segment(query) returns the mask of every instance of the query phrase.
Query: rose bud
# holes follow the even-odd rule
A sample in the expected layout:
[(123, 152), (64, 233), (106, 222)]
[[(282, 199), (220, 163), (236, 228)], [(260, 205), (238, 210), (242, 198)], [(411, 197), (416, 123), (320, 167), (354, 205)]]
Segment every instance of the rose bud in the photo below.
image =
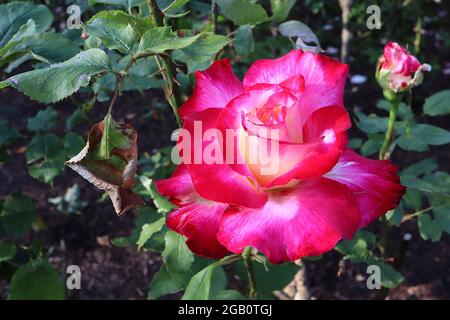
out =
[(420, 84), (423, 79), (423, 71), (431, 71), (431, 66), (427, 64), (421, 64), (418, 59), (409, 53), (407, 49), (394, 42), (388, 42), (384, 48), (384, 53), (378, 60), (376, 74), (376, 78), (381, 87), (385, 90), (395, 93), (399, 93), (412, 88)]

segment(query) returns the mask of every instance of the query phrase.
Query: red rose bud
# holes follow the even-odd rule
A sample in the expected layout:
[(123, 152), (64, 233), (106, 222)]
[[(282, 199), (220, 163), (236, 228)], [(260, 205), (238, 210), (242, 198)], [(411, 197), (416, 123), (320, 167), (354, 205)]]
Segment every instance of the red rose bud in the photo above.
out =
[(410, 54), (407, 49), (402, 47), (397, 42), (388, 42), (384, 48), (384, 54), (379, 58), (377, 66), (376, 77), (381, 87), (394, 93), (399, 93), (412, 88), (420, 84), (423, 79), (423, 71), (431, 71), (431, 66), (427, 64), (421, 64), (417, 59), (417, 58)]

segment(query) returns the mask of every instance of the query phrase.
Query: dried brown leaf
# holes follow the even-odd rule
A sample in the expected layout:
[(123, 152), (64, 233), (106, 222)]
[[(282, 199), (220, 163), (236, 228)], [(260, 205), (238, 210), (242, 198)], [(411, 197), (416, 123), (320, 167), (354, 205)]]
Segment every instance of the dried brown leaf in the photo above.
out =
[(134, 177), (137, 169), (137, 132), (131, 125), (123, 123), (119, 123), (119, 128), (122, 134), (127, 137), (130, 143), (130, 147), (125, 149), (115, 148), (111, 149), (110, 159), (103, 159), (98, 156), (98, 148), (104, 132), (104, 121), (94, 124), (89, 133), (88, 140), (84, 148), (76, 155), (64, 163), (98, 188), (107, 192), (110, 197), (117, 214), (120, 215), (129, 209), (139, 207), (144, 205), (143, 199), (130, 189), (135, 185), (135, 181)]

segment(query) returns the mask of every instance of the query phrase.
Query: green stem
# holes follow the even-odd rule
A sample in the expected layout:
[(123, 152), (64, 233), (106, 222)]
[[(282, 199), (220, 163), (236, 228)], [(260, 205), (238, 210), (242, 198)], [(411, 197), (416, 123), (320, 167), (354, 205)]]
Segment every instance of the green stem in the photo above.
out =
[(149, 8), (150, 14), (154, 24), (156, 27), (161, 26), (163, 26), (164, 22), (164, 15), (162, 11), (159, 8), (157, 4), (156, 0), (148, 0), (147, 3)]
[(157, 63), (160, 69), (165, 84), (164, 87), (164, 92), (166, 99), (170, 105), (177, 122), (178, 126), (181, 127), (182, 123), (181, 119), (179, 115), (178, 109), (181, 104), (181, 96), (179, 90), (179, 86), (175, 82), (175, 70), (174, 66), (172, 62), (169, 58), (161, 57), (155, 57)]
[(404, 216), (401, 222), (402, 223), (403, 223), (416, 217), (417, 217), (422, 214), (432, 210), (436, 208), (436, 207), (431, 206), (424, 209), (420, 210), (408, 215)]
[(388, 245), (389, 245), (389, 224), (385, 215), (380, 218), (381, 222), (382, 236), (381, 241), (381, 245), (380, 249), (382, 257), (385, 258)]
[(250, 247), (246, 247), (243, 252), (242, 254), (243, 262), (247, 272), (248, 282), (248, 289), (249, 291), (248, 296), (250, 300), (253, 300), (257, 298), (257, 293), (254, 276), (253, 271), (252, 260), (252, 248)]
[(109, 106), (108, 109), (108, 114), (111, 114), (113, 107), (118, 96), (120, 90), (120, 86), (122, 79), (121, 75), (116, 74), (116, 80), (114, 93)]
[(215, 33), (216, 33), (217, 20), (216, 11), (216, 2), (217, 1), (213, 0), (211, 4), (210, 21), (211, 19), (212, 32)]
[[(387, 159), (391, 156), (387, 153), (391, 145), (394, 134), (395, 125), (399, 104), (402, 98), (402, 95), (395, 94), (391, 92), (385, 91), (384, 95), (391, 104), (389, 115), (388, 127), (385, 136), (385, 138), (379, 153), (379, 159), (382, 160)], [(387, 254), (387, 250), (389, 243), (389, 224), (385, 215), (380, 218), (381, 222), (382, 235), (381, 242), (381, 253), (384, 260)], [(386, 288), (380, 295), (384, 299), (389, 293), (389, 288)]]
[(391, 105), (387, 130), (385, 136), (385, 138), (379, 153), (379, 158), (380, 160), (384, 160), (386, 158), (386, 154), (391, 144), (394, 133), (395, 121), (396, 121), (397, 113), (401, 97), (400, 95), (392, 96), (389, 100), (391, 104)]
[[(181, 96), (178, 84), (176, 81), (176, 73), (175, 66), (173, 62), (168, 55), (161, 55), (159, 56), (155, 56), (156, 61), (160, 69), (164, 82), (164, 92), (166, 99), (170, 105), (172, 109), (179, 127), (183, 125), (177, 109), (181, 106)], [(148, 0), (148, 5), (153, 23), (156, 27), (164, 25), (164, 15), (157, 5), (156, 0)]]
[(217, 266), (222, 266), (230, 264), (235, 262), (241, 259), (242, 257), (242, 256), (237, 254), (233, 254), (231, 255), (225, 256), (225, 257), (218, 261), (216, 263)]
[(419, 17), (416, 24), (415, 29), (414, 51), (414, 54), (417, 55), (420, 53), (420, 50), (422, 38), (422, 37), (423, 17)]

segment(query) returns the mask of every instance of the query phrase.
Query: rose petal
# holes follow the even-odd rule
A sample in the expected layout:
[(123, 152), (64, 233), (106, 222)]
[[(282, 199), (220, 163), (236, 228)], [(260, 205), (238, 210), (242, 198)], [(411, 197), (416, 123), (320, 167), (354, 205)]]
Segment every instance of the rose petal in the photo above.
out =
[(194, 190), (190, 176), (185, 165), (179, 165), (171, 178), (155, 181), (156, 188), (162, 195), (170, 198), (172, 202), (176, 203), (179, 207), (171, 212), (167, 219), (167, 224), (169, 228), (187, 237), (187, 245), (193, 252), (199, 255), (212, 258), (222, 258), (228, 251), (217, 241), (216, 236), (220, 220), (228, 204), (218, 203), (206, 200), (200, 197)]
[[(270, 167), (268, 164), (255, 166), (249, 165), (249, 167), (257, 179), (260, 184), (267, 188), (285, 185), (294, 179), (301, 180), (314, 178), (322, 176), (333, 168), (338, 161), (341, 154), (344, 150), (347, 142), (347, 136), (345, 131), (350, 127), (351, 123), (347, 112), (341, 107), (328, 107), (317, 110), (313, 113), (306, 122), (303, 128), (303, 143), (295, 144), (279, 143), (279, 152), (273, 151), (270, 155)], [(265, 141), (261, 141), (259, 145), (266, 145), (270, 147), (272, 143)], [(268, 167), (272, 168), (276, 167), (279, 169), (268, 172)], [(257, 159), (265, 159), (264, 155), (260, 155)], [(266, 168), (263, 173), (262, 168)]]
[(348, 188), (337, 182), (322, 178), (299, 183), (294, 190), (273, 193), (264, 207), (257, 209), (244, 208), (227, 210), (223, 216), (217, 237), (220, 243), (233, 253), (241, 253), (246, 246), (253, 246), (265, 254), (271, 263), (279, 263), (285, 261), (293, 261), (304, 256), (317, 256), (333, 248), (340, 239), (344, 238), (348, 239), (352, 237), (359, 223), (360, 215), (355, 199)]
[(245, 90), (249, 90), (251, 87), (260, 83), (279, 84), (291, 78), (301, 75), (304, 79), (305, 85), (321, 84), (333, 87), (342, 94), (342, 90), (344, 86), (346, 77), (348, 70), (348, 66), (333, 59), (320, 54), (316, 54), (309, 52), (304, 52), (301, 50), (292, 50), (291, 52), (277, 59), (262, 59), (254, 62), (244, 77), (243, 84)]
[[(196, 162), (195, 155), (191, 155), (192, 161), (187, 166), (193, 182), (196, 192), (204, 198), (214, 201), (250, 207), (261, 207), (267, 200), (267, 194), (257, 186), (252, 177), (244, 176), (230, 168), (221, 154), (217, 157), (212, 158), (213, 162), (206, 162), (204, 156), (208, 156), (207, 148), (221, 152), (221, 147), (219, 144), (219, 139), (199, 141), (195, 142), (194, 139), (201, 140), (206, 130), (215, 129), (210, 133), (215, 134), (216, 120), (221, 109), (209, 109), (204, 111), (189, 115), (185, 119), (183, 128), (189, 132), (192, 139), (191, 146), (198, 145), (192, 148), (196, 153), (201, 155), (200, 161)], [(198, 121), (197, 125), (201, 124), (201, 137), (196, 137), (194, 132), (196, 123), (194, 121)], [(212, 147), (215, 143), (215, 148)]]
[(216, 62), (207, 69), (203, 71), (196, 72), (196, 84), (192, 95), (183, 105), (179, 110), (179, 114), (183, 117), (192, 112), (198, 112), (210, 108), (224, 108), (228, 102), (235, 97), (244, 91), (241, 83), (234, 74), (228, 59), (223, 59)]
[(229, 251), (219, 243), (216, 239), (219, 223), (223, 213), (228, 205), (217, 203), (199, 200), (191, 203), (187, 203), (180, 208), (173, 211), (168, 217), (167, 222), (167, 226), (171, 229), (187, 237), (186, 243), (192, 252), (198, 255), (210, 258), (214, 258), (218, 259), (223, 257)]
[(400, 179), (397, 173), (397, 167), (393, 165), (387, 160), (373, 160), (360, 156), (351, 150), (347, 149), (342, 155), (338, 163), (325, 177), (335, 180), (347, 186), (354, 194), (361, 212), (361, 219), (359, 227), (362, 228), (381, 216), (385, 214), (388, 210), (396, 208), (405, 191), (405, 187), (400, 184)]

